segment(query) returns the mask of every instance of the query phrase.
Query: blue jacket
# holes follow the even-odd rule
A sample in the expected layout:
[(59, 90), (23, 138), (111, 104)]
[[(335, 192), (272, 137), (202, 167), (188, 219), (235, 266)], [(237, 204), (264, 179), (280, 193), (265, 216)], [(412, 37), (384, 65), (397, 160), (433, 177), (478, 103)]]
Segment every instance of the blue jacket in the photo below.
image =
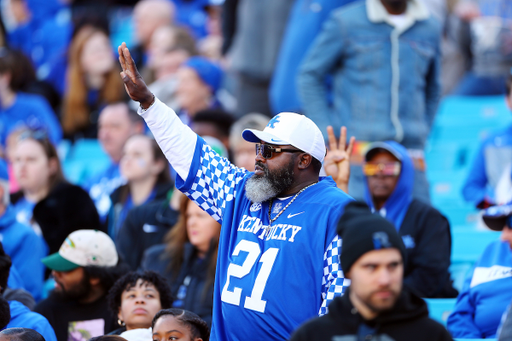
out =
[(30, 292), (36, 301), (41, 299), (44, 277), (45, 267), (40, 260), (48, 254), (48, 248), (42, 237), (37, 235), (30, 227), (17, 222), (13, 211), (11, 207), (7, 207), (6, 212), (0, 218), (0, 239), (3, 245), (5, 251), (11, 258), (12, 262), (23, 281), (24, 289)]
[(296, 79), (299, 67), (306, 53), (314, 40), (321, 30), (323, 23), (334, 9), (345, 5), (355, 0), (317, 0), (313, 2), (310, 0), (299, 0), (293, 5), (281, 46), (272, 80), (269, 94), (271, 107), (274, 114), (281, 112), (301, 112), (301, 106), (296, 86)]
[(454, 338), (495, 338), (501, 317), (512, 299), (512, 252), (508, 243), (498, 240), (491, 243), (485, 250), (473, 270), (466, 279), (454, 309), (447, 322), (447, 327)]
[(51, 143), (58, 144), (62, 137), (62, 130), (56, 115), (44, 97), (34, 94), (30, 94), (18, 92), (15, 101), (9, 108), (3, 109), (0, 108), (0, 142), (4, 147), (9, 134), (14, 130), (21, 127), (27, 127), (34, 130), (45, 130)]
[[(343, 124), (358, 140), (366, 141), (396, 140), (406, 147), (423, 149), (433, 121), (440, 94), (439, 72), (440, 66), (440, 26), (436, 19), (430, 18), (427, 9), (417, 0), (408, 1), (405, 26), (395, 28), (382, 4), (377, 0), (368, 0), (345, 6), (334, 11), (310, 49), (302, 65), (298, 79), (298, 87), (305, 114), (311, 118), (325, 134), (327, 125), (332, 125), (337, 132)], [(329, 107), (325, 85), (325, 77), (330, 74), (334, 75), (333, 86), (333, 106)]]
[(463, 187), (462, 192), (465, 200), (477, 205), (486, 198), (493, 203), (495, 188), (501, 176), (503, 171), (512, 160), (512, 124), (506, 128), (495, 132), (482, 141), (476, 154)]
[(18, 327), (29, 328), (34, 330), (38, 332), (44, 337), (45, 341), (57, 341), (55, 333), (52, 327), (46, 318), (39, 314), (31, 311), (25, 306), (21, 303), (16, 301), (9, 301), (10, 310), (11, 316), (11, 320), (5, 329)]

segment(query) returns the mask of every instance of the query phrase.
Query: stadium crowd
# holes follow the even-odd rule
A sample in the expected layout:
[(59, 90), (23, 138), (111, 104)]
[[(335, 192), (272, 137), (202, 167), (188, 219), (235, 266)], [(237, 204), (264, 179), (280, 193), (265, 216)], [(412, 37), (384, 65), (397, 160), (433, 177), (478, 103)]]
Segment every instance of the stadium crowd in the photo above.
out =
[[(512, 339), (512, 124), (512, 20), (512, 0), (0, 0), (0, 341), (301, 340), (415, 340)], [(488, 100), (506, 113), (489, 131), (484, 127), (492, 112), (477, 118), (471, 103)], [(437, 175), (458, 193), (444, 200), (440, 199)], [(454, 253), (477, 249), (478, 256), (457, 258)], [(454, 133), (458, 125), (468, 127), (465, 140)], [(465, 167), (440, 167), (439, 159)], [(468, 236), (476, 236), (475, 244), (461, 242)], [(467, 112), (448, 105), (460, 102)], [(440, 315), (435, 310), (440, 305), (448, 305)]]

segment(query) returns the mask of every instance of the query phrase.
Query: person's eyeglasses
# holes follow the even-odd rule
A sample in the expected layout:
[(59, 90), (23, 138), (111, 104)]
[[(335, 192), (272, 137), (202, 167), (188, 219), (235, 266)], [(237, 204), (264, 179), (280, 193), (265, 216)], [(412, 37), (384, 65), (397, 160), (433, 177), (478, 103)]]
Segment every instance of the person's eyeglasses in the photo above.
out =
[(374, 176), (378, 174), (381, 174), (385, 176), (399, 176), (401, 169), (401, 162), (389, 162), (387, 163), (363, 163), (363, 172), (365, 176)]
[(291, 149), (276, 148), (266, 144), (257, 144), (255, 145), (256, 151), (256, 155), (261, 154), (264, 159), (269, 159), (273, 157), (273, 153), (289, 152), (290, 153), (302, 152), (301, 150)]

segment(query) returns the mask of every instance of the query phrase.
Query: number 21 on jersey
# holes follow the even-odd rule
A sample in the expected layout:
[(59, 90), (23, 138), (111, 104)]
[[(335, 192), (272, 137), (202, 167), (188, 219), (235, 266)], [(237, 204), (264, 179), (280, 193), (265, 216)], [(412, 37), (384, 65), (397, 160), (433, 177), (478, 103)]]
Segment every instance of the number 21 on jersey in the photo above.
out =
[[(242, 288), (234, 287), (233, 291), (228, 290), (231, 277), (240, 278), (247, 276), (255, 265), (261, 252), (260, 247), (258, 243), (246, 240), (241, 240), (236, 246), (233, 252), (232, 256), (239, 256), (240, 251), (249, 253), (242, 265), (230, 264), (227, 271), (227, 279), (222, 291), (221, 298), (223, 302), (239, 306), (242, 292)], [(258, 260), (262, 264), (255, 280), (251, 294), (245, 298), (244, 308), (264, 313), (265, 311), (266, 301), (262, 299), (264, 290), (279, 250), (278, 248), (268, 248)]]

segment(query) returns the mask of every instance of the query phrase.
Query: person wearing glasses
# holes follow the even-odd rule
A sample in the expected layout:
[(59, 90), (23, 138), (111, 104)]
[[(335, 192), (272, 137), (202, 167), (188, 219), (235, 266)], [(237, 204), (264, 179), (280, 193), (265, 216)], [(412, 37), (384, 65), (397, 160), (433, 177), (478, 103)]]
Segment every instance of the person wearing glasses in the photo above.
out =
[[(213, 151), (206, 143), (179, 119), (175, 112), (156, 98), (148, 89), (136, 68), (129, 51), (124, 42), (119, 48), (123, 80), (129, 96), (141, 105), (138, 111), (146, 121), (160, 147), (177, 173), (176, 187), (221, 224), (213, 299), (212, 333), (211, 340), (287, 340), (295, 328), (312, 317), (326, 313), (328, 305), (334, 297), (342, 294), (350, 283), (344, 277), (338, 261), (341, 243), (336, 231), (336, 224), (346, 204), (353, 199), (337, 188), (331, 178), (319, 176), (326, 149), (322, 133), (313, 121), (304, 116), (293, 113), (281, 113), (270, 120), (263, 130), (247, 129), (242, 132), (243, 139), (256, 144), (255, 173), (237, 167)], [(349, 162), (339, 160), (341, 170)]]
[(372, 143), (365, 154), (365, 161), (363, 165), (363, 171), (365, 178), (365, 200), (372, 210), (393, 223), (405, 245), (407, 260), (404, 270), (404, 285), (421, 297), (428, 298), (440, 298), (457, 297), (457, 292), (452, 286), (448, 269), (450, 264), (451, 243), (450, 226), (448, 221), (441, 213), (431, 206), (417, 199), (413, 199), (414, 169), (413, 162), (406, 149), (398, 143), (393, 141)]

